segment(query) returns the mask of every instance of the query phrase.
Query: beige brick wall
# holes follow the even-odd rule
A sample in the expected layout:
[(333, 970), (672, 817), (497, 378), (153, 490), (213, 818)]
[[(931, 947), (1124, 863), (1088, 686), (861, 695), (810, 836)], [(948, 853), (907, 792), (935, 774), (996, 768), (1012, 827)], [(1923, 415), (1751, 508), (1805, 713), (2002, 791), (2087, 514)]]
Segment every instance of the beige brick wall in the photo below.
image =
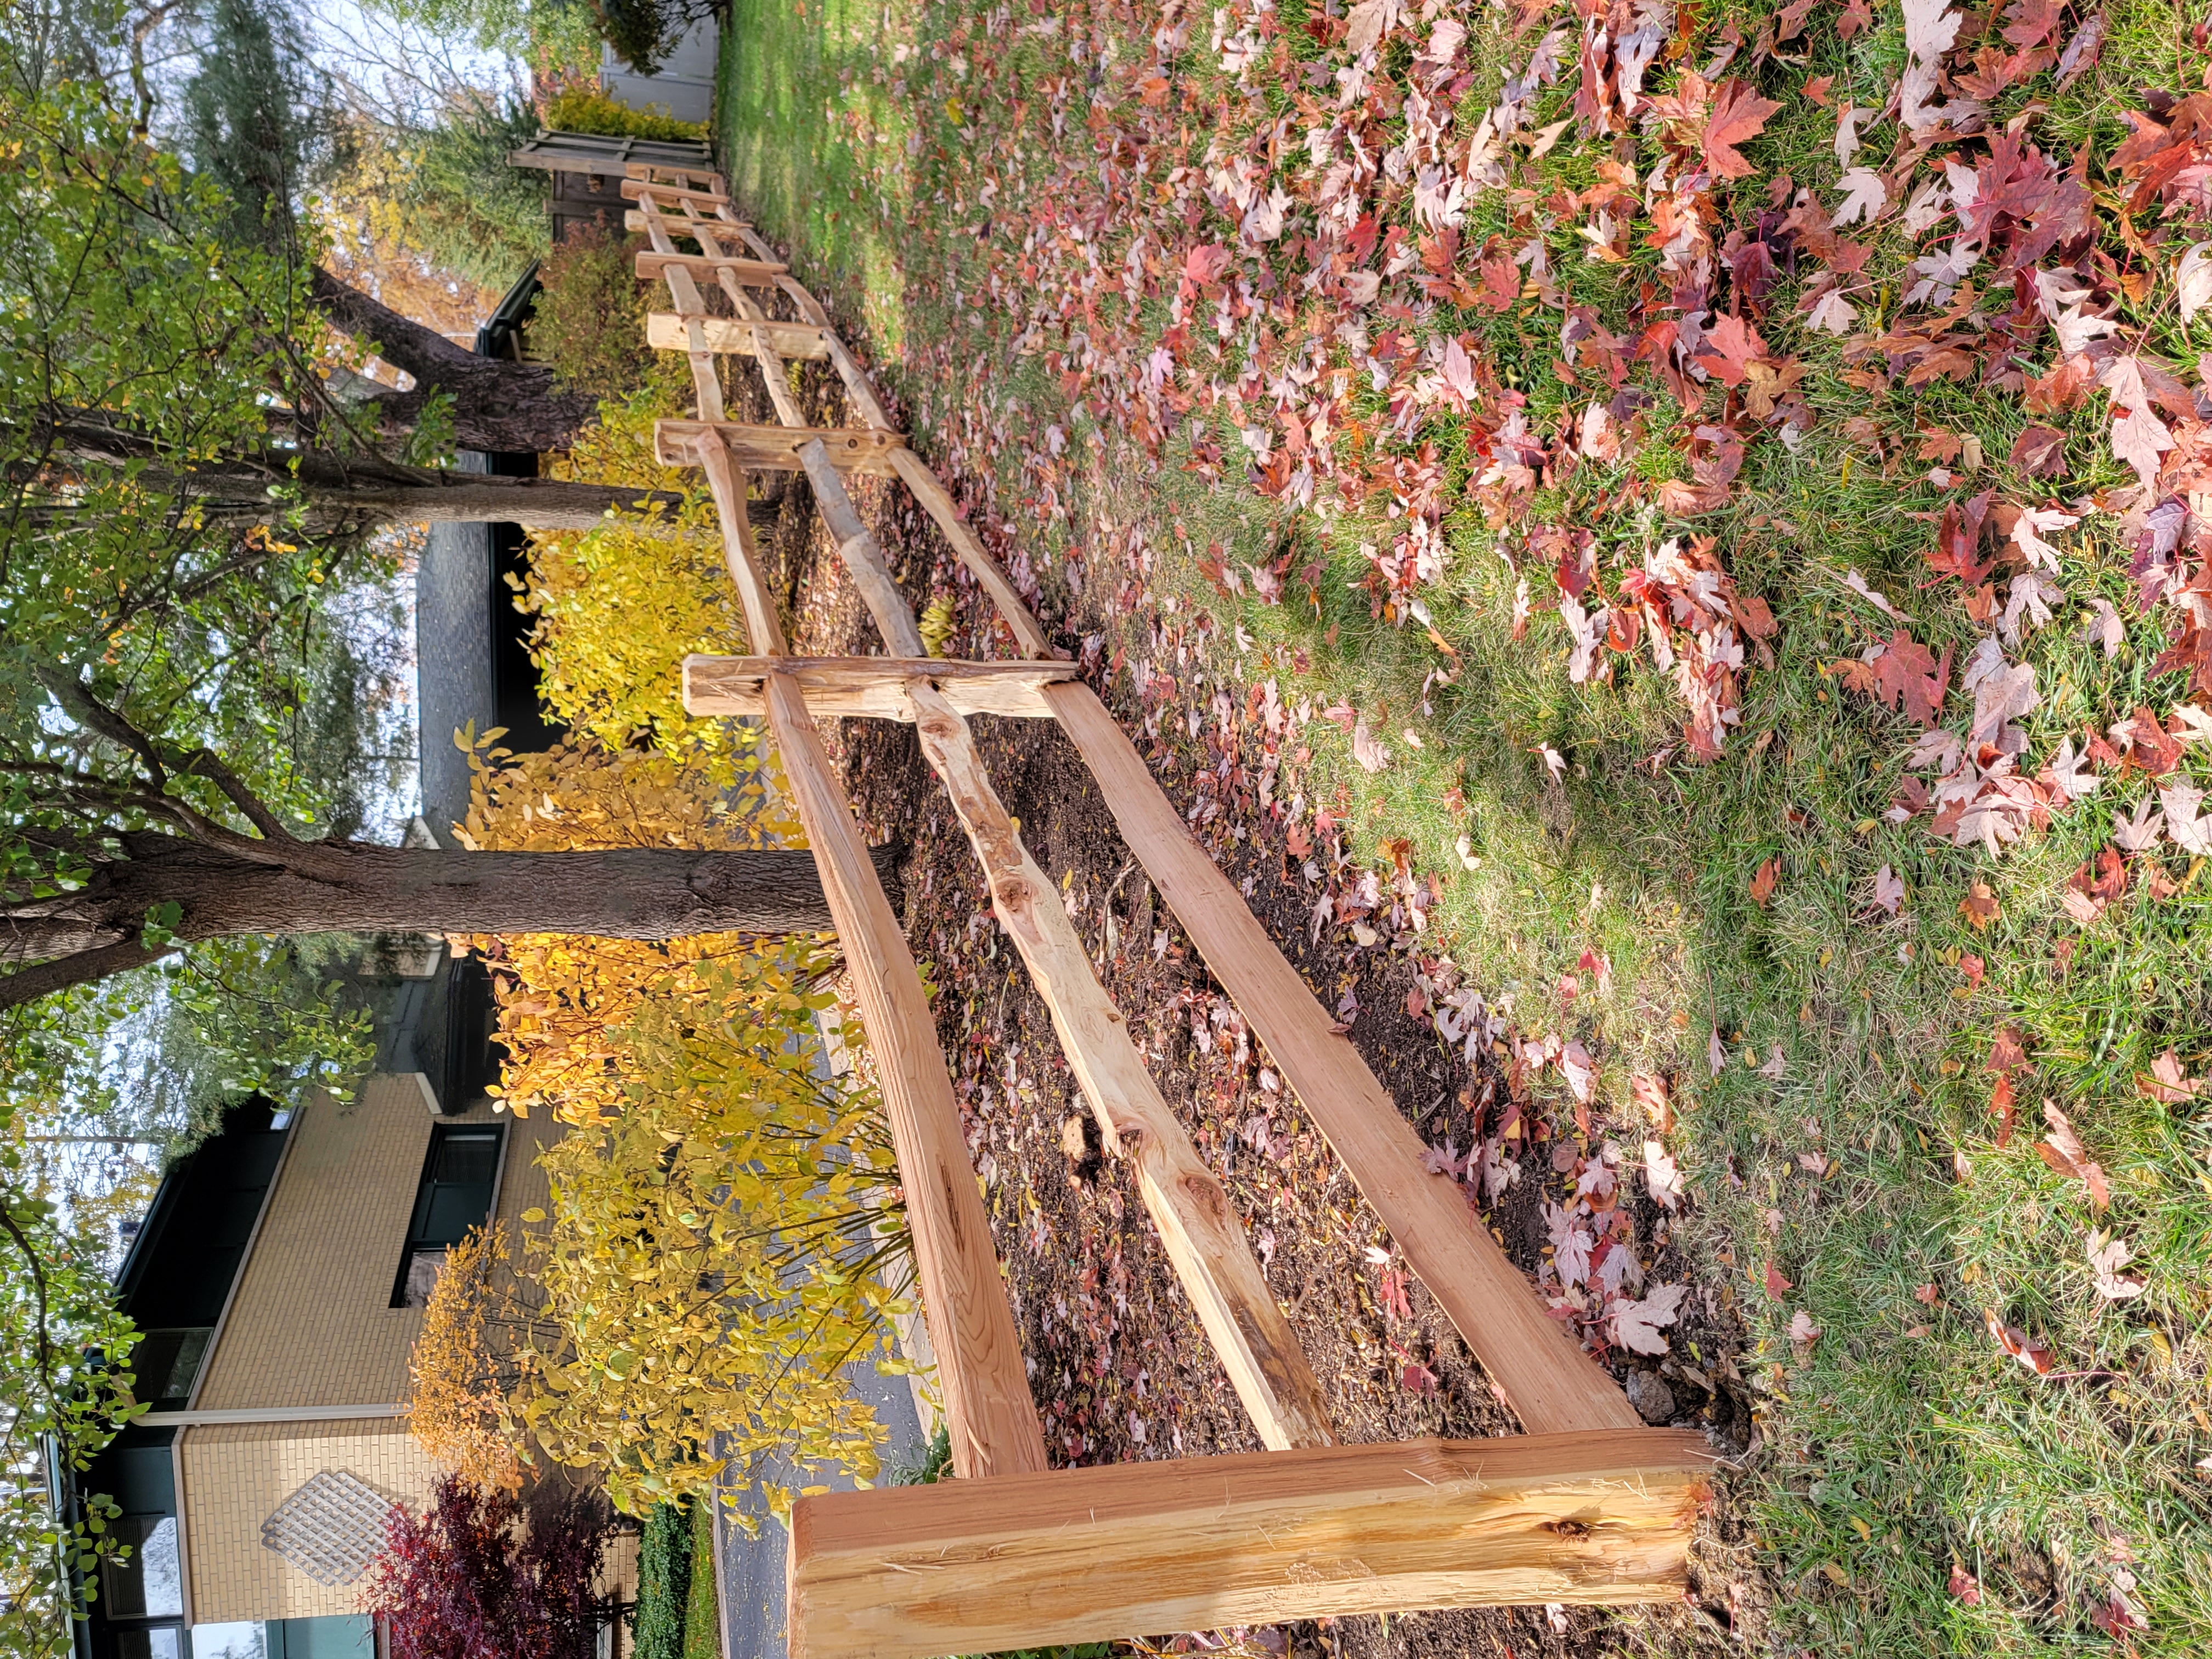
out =
[[(408, 1355), (420, 1323), (420, 1310), (388, 1306), (433, 1123), (412, 1077), (376, 1076), (349, 1105), (319, 1099), (305, 1109), (195, 1405), (201, 1409), (385, 1404), (409, 1398)], [(498, 1202), (499, 1217), (511, 1225), (521, 1209), (546, 1202), (546, 1180), (535, 1158), (557, 1127), (541, 1112), (510, 1126)], [(437, 1121), (484, 1121), (493, 1116), (488, 1103), (465, 1115)]]
[(410, 1436), (404, 1419), (383, 1419), (300, 1425), (241, 1425), (198, 1427), (189, 1431), (181, 1451), (185, 1550), (189, 1559), (192, 1615), (195, 1623), (307, 1617), (357, 1613), (365, 1583), (323, 1586), (261, 1541), (262, 1523), (298, 1488), (324, 1469), (348, 1470), (392, 1498), (419, 1509), (441, 1473)]

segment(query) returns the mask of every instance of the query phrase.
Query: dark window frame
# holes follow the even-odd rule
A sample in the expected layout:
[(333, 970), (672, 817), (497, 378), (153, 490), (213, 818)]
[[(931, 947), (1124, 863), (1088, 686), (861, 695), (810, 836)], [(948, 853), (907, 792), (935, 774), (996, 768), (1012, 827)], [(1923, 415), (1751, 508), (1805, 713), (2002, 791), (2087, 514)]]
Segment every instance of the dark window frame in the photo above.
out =
[(502, 1121), (433, 1124), (393, 1284), (389, 1307), (395, 1310), (409, 1307), (406, 1294), (410, 1271), (417, 1256), (431, 1251), (443, 1252), (459, 1242), (460, 1235), (449, 1226), (432, 1231), (431, 1224), (443, 1188), (465, 1196), (476, 1183), (440, 1180), (441, 1154), (456, 1141), (489, 1140), (491, 1149), (489, 1171), (482, 1180), (483, 1209), (479, 1215), (471, 1202), (467, 1212), (475, 1216), (471, 1227), (487, 1224), (496, 1200), (508, 1126)]

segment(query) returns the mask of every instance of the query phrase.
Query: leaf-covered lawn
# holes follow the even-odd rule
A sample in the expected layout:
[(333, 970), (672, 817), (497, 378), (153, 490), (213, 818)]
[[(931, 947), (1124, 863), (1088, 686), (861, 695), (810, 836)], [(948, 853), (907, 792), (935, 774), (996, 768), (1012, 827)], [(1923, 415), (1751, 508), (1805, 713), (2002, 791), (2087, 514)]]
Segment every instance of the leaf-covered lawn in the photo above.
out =
[[(1730, 1501), (1751, 1507), (1784, 1631), (1813, 1652), (2199, 1650), (2212, 1636), (2212, 1427), (2206, 1381), (2212, 1231), (2203, 783), (2212, 715), (2212, 105), (2203, 24), (2150, 3), (1642, 5), (1009, 6), (738, 0), (725, 39), (723, 134), (734, 189), (848, 318), (994, 544), (1153, 735), (1221, 757), (1200, 832), (1279, 848), (1320, 939), (1414, 959), (1441, 1039), (1495, 1044), (1514, 1084), (1475, 1145), (1439, 1148), (1482, 1200), (1526, 1135), (1557, 1135), (1544, 1290), (1595, 1348), (1648, 1357), (1686, 1397), (1749, 1392), (1761, 1431)], [(1674, 1351), (1672, 1286), (1613, 1193), (1644, 1189), (1704, 1264), (1687, 1291), (1740, 1311), (1751, 1346), (1741, 1357)], [(996, 653), (983, 607), (949, 580), (958, 653)]]

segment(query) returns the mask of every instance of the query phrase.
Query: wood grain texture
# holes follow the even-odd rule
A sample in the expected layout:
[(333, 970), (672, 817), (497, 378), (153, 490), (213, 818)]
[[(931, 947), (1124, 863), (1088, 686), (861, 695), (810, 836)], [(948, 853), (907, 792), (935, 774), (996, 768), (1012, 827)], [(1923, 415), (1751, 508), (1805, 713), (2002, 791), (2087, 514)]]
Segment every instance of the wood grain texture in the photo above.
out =
[(732, 198), (718, 189), (688, 188), (673, 185), (651, 183), (639, 179), (625, 178), (618, 181), (618, 191), (627, 200), (643, 200), (649, 196), (665, 206), (673, 204), (689, 203), (715, 210), (732, 204)]
[[(697, 419), (707, 423), (722, 421), (725, 413), (716, 358), (707, 348), (703, 324), (707, 310), (690, 270), (676, 266), (662, 273), (684, 327), (684, 345), (694, 385)], [(665, 245), (670, 240), (657, 215), (651, 218), (655, 240)]]
[(769, 286), (787, 269), (780, 263), (750, 258), (739, 259), (700, 254), (685, 254), (648, 249), (638, 251), (635, 258), (635, 274), (641, 279), (657, 279), (672, 267), (712, 276), (718, 269), (729, 269), (739, 281), (755, 286)]
[[(754, 328), (765, 328), (779, 356), (790, 360), (818, 360), (826, 356), (823, 330), (811, 325), (771, 321), (758, 325), (726, 318), (708, 318), (702, 320), (705, 349), (722, 355), (740, 355), (752, 351), (751, 332)], [(648, 344), (657, 349), (687, 349), (688, 343), (684, 319), (670, 313), (649, 313), (647, 322)]]
[(1045, 629), (1028, 607), (1008, 575), (960, 518), (949, 491), (919, 456), (902, 446), (890, 456), (891, 467), (907, 484), (962, 562), (991, 598), (1024, 656), (1044, 659), (1056, 654)]
[(838, 552), (869, 611), (887, 652), (895, 656), (919, 659), (928, 655), (911, 610), (900, 593), (878, 540), (862, 521), (823, 441), (817, 437), (802, 445), (798, 453), (813, 491), (823, 521), (838, 544)]
[(974, 662), (938, 659), (727, 657), (699, 653), (684, 659), (683, 695), (687, 712), (700, 715), (749, 715), (763, 712), (765, 676), (779, 670), (798, 677), (811, 708), (818, 717), (857, 716), (912, 722), (916, 715), (909, 690), (918, 682), (936, 681), (957, 712), (1041, 719), (1054, 717), (1041, 690), (1049, 681), (1071, 678), (1078, 672), (1073, 663)]
[[(722, 421), (720, 433), (735, 464), (745, 471), (805, 471), (799, 451), (811, 442), (820, 441), (832, 466), (837, 471), (890, 477), (894, 470), (890, 455), (902, 446), (898, 434), (864, 428), (816, 428), (760, 426)], [(665, 419), (655, 422), (655, 456), (664, 465), (695, 465), (694, 448), (702, 423), (695, 420)]]
[(1235, 886), (1194, 839), (1126, 735), (1087, 686), (1068, 682), (1048, 686), (1045, 695), (1095, 777), (1126, 841), (1407, 1257), (1531, 1434), (1635, 1426), (1640, 1420), (1617, 1385), (1544, 1310), (1529, 1283), (1507, 1258), (1453, 1181), (1424, 1168), (1426, 1148), (1354, 1048), (1255, 918)]
[(892, 429), (895, 425), (878, 398), (864, 371), (834, 331), (825, 331), (825, 353), (843, 385), (854, 410), (866, 424), (883, 429)]
[(969, 729), (950, 696), (956, 681), (916, 681), (911, 689), (921, 749), (944, 785), (986, 874), (994, 908), (1048, 1009), (1060, 1046), (1110, 1148), (1130, 1159), (1170, 1259), (1263, 1443), (1273, 1449), (1328, 1444), (1334, 1438), (1322, 1390), (1249, 1247), (1240, 1219), (1154, 1082), (1126, 1024), (1092, 971), (1088, 954), (1053, 882), (1030, 855), (988, 777)]
[(1046, 1467), (1041, 1430), (1027, 1383), (1024, 1360), (936, 1027), (903, 933), (885, 896), (794, 677), (775, 673), (768, 679), (768, 720), (799, 817), (814, 852), (873, 1056), (896, 1149), (929, 1333), (935, 1349), (956, 1472), (965, 1480), (1024, 1473)]
[(1716, 1458), (1692, 1431), (1642, 1431), (1316, 1449), (1055, 1471), (1007, 1480), (802, 1497), (794, 1506), (787, 1569), (791, 1659), (908, 1659), (1379, 1612), (1505, 1604), (1668, 1602), (1683, 1593), (1687, 1548)]
[(749, 641), (759, 659), (780, 658), (787, 651), (771, 586), (762, 570), (751, 538), (744, 474), (735, 468), (717, 430), (708, 428), (694, 447), (715, 503), (722, 536), (726, 566), (738, 592)]

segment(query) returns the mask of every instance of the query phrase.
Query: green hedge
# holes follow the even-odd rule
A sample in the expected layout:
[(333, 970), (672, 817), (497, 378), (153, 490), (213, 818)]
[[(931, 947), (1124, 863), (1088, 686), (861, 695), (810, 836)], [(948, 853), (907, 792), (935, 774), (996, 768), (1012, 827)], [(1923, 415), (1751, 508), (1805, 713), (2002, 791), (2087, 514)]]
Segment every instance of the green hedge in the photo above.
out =
[(635, 1659), (685, 1659), (685, 1616), (693, 1568), (693, 1542), (689, 1514), (684, 1506), (663, 1503), (650, 1511), (645, 1519), (640, 1548), (638, 1601), (632, 1618)]
[(720, 1659), (717, 1573), (714, 1540), (714, 1512), (711, 1504), (700, 1504), (691, 1510), (691, 1563), (690, 1592), (685, 1612), (682, 1659)]

